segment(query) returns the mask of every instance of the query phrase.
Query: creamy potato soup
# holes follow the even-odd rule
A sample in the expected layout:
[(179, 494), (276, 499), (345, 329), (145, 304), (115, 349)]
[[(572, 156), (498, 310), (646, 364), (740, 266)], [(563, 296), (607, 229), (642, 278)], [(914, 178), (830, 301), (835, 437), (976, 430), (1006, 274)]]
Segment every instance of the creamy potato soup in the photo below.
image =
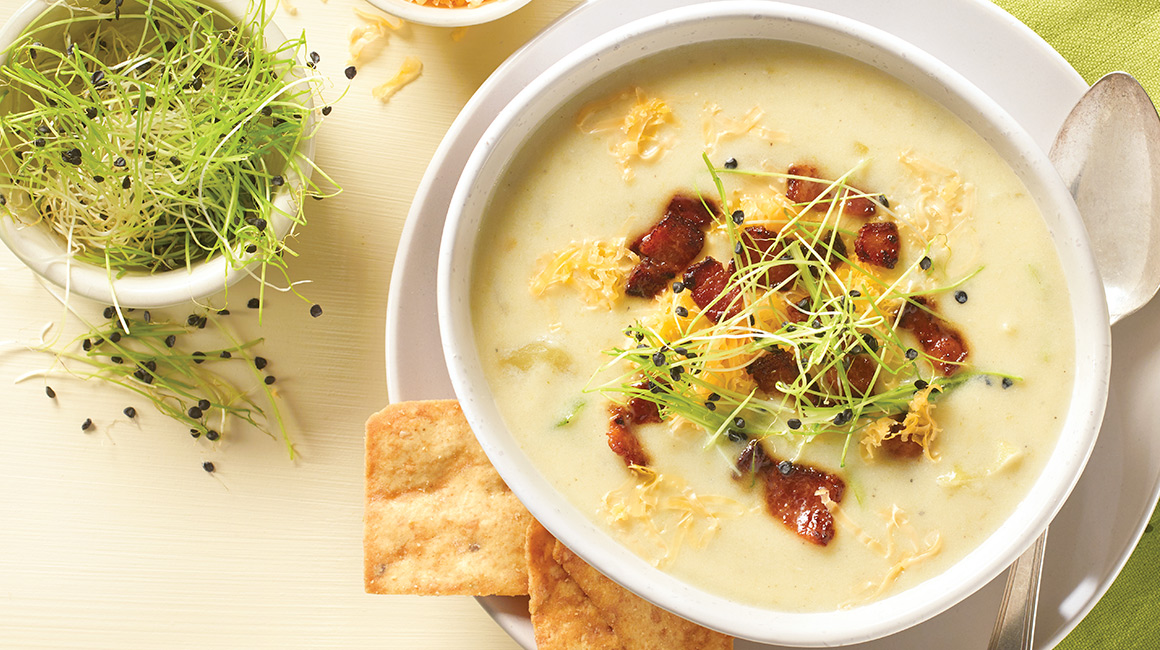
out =
[(855, 606), (904, 590), (947, 569), (992, 533), (1027, 492), (1056, 441), (1073, 379), (1073, 326), (1062, 270), (1035, 204), (1011, 169), (982, 139), (947, 110), (889, 76), (850, 59), (801, 45), (747, 42), (686, 47), (636, 64), (598, 83), (549, 119), (510, 166), (487, 213), (474, 267), (472, 316), (482, 362), (506, 424), (545, 475), (576, 507), (646, 560), (699, 588), (745, 603), (783, 610), (816, 611)]

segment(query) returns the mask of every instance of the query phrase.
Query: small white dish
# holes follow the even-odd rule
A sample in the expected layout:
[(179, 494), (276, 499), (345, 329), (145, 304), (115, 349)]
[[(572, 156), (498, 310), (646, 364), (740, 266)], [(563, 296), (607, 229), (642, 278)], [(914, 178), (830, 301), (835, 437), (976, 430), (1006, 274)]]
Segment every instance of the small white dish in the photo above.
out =
[(421, 4), (407, 0), (368, 0), (371, 4), (388, 13), (408, 21), (419, 24), (438, 27), (461, 27), (481, 24), (493, 21), (508, 15), (525, 6), (531, 0), (488, 0), (475, 7), (441, 7)]
[[(603, 36), (567, 56), (534, 81), (502, 111), (468, 161), (454, 198), (439, 254), (439, 313), (444, 352), (454, 388), (485, 450), (506, 481), (540, 521), (583, 558), (632, 591), (687, 618), (738, 637), (795, 646), (827, 646), (869, 641), (915, 625), (954, 605), (996, 576), (1046, 527), (1075, 484), (1095, 442), (1108, 386), (1110, 339), (1102, 292), (1075, 206), (1041, 150), (1010, 116), (961, 76), (916, 48), (861, 24), (824, 13), (765, 2), (725, 1), (667, 12), (637, 21)], [(1042, 476), (1006, 522), (989, 539), (946, 572), (914, 588), (866, 606), (821, 614), (794, 614), (743, 606), (692, 588), (656, 570), (624, 549), (573, 509), (532, 467), (504, 426), (487, 388), (475, 349), (467, 296), (475, 235), (494, 183), (529, 133), (579, 90), (623, 64), (679, 44), (745, 37), (790, 40), (831, 49), (879, 67), (938, 100), (979, 132), (1015, 169), (1039, 204), (1065, 266), (1077, 329), (1077, 379), (1065, 428)]]
[[(200, 299), (218, 292), (244, 277), (251, 266), (235, 268), (221, 255), (194, 263), (188, 268), (155, 273), (129, 272), (119, 277), (112, 277), (104, 267), (76, 261), (68, 254), (66, 244), (60, 237), (37, 225), (26, 225), (0, 214), (0, 238), (19, 259), (38, 275), (67, 291), (106, 304), (116, 304), (128, 308), (151, 308), (169, 306)], [(268, 219), (275, 236), (281, 239), (291, 231), (294, 222), (285, 214), (297, 211), (290, 191), (309, 178), (311, 168), (306, 164), (305, 180), (292, 173), (286, 173), (286, 183), (274, 197), (275, 213)], [(22, 6), (0, 30), (0, 51), (4, 50), (41, 15), (57, 4), (48, 0), (31, 0)], [(211, 0), (226, 13), (239, 19), (246, 14), (250, 4), (245, 0)], [(269, 20), (265, 32), (267, 47), (273, 48), (288, 40), (274, 22)], [(307, 160), (313, 158), (315, 145), (313, 137), (302, 140), (298, 150)], [(305, 95), (304, 107), (311, 125), (316, 118), (311, 95)], [(238, 251), (243, 260), (246, 254)], [(0, 64), (8, 57), (2, 56)]]

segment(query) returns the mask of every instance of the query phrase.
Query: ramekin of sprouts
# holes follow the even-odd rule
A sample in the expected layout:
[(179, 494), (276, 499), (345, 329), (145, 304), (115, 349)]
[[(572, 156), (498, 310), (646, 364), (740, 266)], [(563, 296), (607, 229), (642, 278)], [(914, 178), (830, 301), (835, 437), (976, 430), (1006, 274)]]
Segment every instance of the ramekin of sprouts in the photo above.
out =
[(271, 21), (264, 0), (227, 0), (207, 5), (198, 0), (33, 0), (22, 7), (0, 33), (0, 238), (32, 270), (70, 293), (125, 307), (160, 307), (204, 298), (248, 274), (264, 279), (270, 269), (285, 270), (285, 237), (303, 222), (303, 199), (321, 193), (312, 178), (313, 135), (318, 123), (314, 101), (321, 79), (304, 60), (305, 36), (287, 39)]

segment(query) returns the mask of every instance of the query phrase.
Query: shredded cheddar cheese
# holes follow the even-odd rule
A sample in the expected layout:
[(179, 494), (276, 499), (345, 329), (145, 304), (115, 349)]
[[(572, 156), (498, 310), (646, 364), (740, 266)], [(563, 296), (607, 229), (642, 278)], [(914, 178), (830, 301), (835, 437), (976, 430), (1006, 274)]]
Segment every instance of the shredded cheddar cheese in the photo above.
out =
[(352, 29), (348, 37), (348, 49), (350, 56), (348, 63), (352, 65), (360, 63), (368, 46), (387, 37), (390, 32), (399, 30), (404, 24), (402, 20), (392, 15), (367, 11), (356, 7), (352, 10), (365, 23)]
[(540, 297), (550, 288), (556, 286), (573, 286), (579, 291), (586, 307), (611, 309), (615, 303), (624, 293), (624, 281), (628, 273), (640, 259), (626, 247), (624, 237), (609, 241), (592, 241), (574, 242), (564, 249), (540, 257), (530, 283), (530, 291), (535, 296)]
[(931, 237), (936, 233), (945, 234), (951, 232), (954, 227), (973, 214), (976, 201), (976, 189), (972, 183), (965, 182), (957, 171), (915, 154), (912, 150), (905, 150), (899, 156), (899, 161), (908, 171), (917, 196), (911, 218), (917, 228)]
[(815, 493), (838, 524), (850, 530), (860, 542), (890, 563), (880, 580), (864, 582), (855, 598), (839, 606), (844, 609), (875, 599), (883, 593), (909, 568), (938, 554), (942, 548), (941, 535), (936, 531), (929, 532), (920, 540), (904, 510), (894, 504), (889, 512), (879, 513), (885, 522), (884, 534), (879, 538), (872, 536), (845, 514), (838, 504), (831, 499), (827, 488), (821, 488)]
[(627, 182), (634, 178), (633, 162), (651, 160), (660, 156), (673, 145), (672, 137), (662, 137), (661, 128), (675, 122), (670, 106), (658, 98), (650, 98), (640, 87), (605, 99), (589, 103), (580, 109), (575, 120), (577, 128), (586, 134), (617, 133), (616, 137), (610, 142), (609, 151), (615, 158), (621, 169), (623, 179)]
[(417, 79), (421, 75), (423, 66), (420, 60), (413, 56), (407, 56), (396, 75), (391, 79), (373, 89), (371, 94), (377, 99), (386, 102), (403, 87)]
[(784, 138), (784, 133), (769, 129), (759, 124), (764, 116), (764, 112), (759, 106), (755, 106), (742, 116), (736, 119), (722, 116), (723, 109), (719, 105), (707, 102), (701, 113), (702, 129), (702, 134), (706, 151), (711, 155), (716, 151), (718, 146), (723, 139), (732, 139), (752, 133), (769, 142), (780, 140)]
[(907, 441), (914, 441), (922, 446), (924, 455), (927, 459), (938, 462), (939, 457), (932, 450), (933, 442), (941, 430), (931, 412), (935, 407), (929, 400), (931, 392), (937, 388), (934, 384), (916, 392), (908, 405), (908, 411), (900, 428), (894, 426), (899, 424), (894, 418), (888, 417), (880, 418), (866, 427), (862, 433), (861, 444), (862, 456), (868, 460), (873, 459), (873, 450), (881, 445), (886, 439), (897, 438)]
[(610, 523), (625, 533), (625, 537), (653, 566), (662, 567), (671, 563), (686, 543), (693, 548), (704, 548), (718, 531), (722, 519), (739, 517), (747, 511), (740, 503), (726, 497), (711, 495), (699, 495), (679, 478), (662, 474), (648, 467), (631, 466), (633, 477), (623, 485), (604, 496), (603, 507)]

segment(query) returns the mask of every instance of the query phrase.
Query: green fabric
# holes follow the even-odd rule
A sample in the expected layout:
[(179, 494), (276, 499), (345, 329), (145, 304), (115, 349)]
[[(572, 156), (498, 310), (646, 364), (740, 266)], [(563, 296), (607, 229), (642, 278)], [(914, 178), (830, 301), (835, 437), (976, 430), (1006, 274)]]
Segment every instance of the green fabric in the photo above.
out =
[[(1007, 10), (1043, 37), (1090, 83), (1109, 72), (1120, 70), (1133, 74), (1155, 100), (1160, 98), (1160, 0), (995, 0), (996, 4)], [(1160, 528), (1160, 513), (1158, 509), (1128, 563), (1109, 591), (1078, 627), (1058, 646), (1057, 650), (1157, 650), (1160, 646), (1160, 532), (1153, 532), (1154, 527)]]

